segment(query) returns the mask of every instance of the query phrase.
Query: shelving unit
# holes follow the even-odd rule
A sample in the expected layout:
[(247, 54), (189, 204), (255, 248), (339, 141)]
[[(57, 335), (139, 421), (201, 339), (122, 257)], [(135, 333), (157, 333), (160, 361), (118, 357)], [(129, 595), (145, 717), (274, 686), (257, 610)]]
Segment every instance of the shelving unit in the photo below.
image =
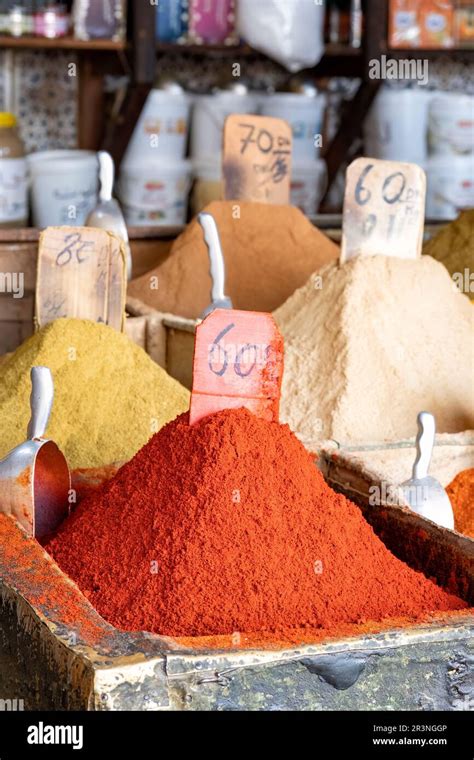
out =
[(94, 52), (101, 51), (121, 51), (126, 49), (127, 45), (127, 41), (101, 39), (87, 40), (80, 40), (70, 36), (52, 39), (40, 37), (30, 37), (24, 36), (20, 37), (4, 36), (0, 36), (0, 48), (11, 49), (46, 50), (65, 50)]
[[(147, 0), (135, 0), (130, 5), (129, 19), (130, 37), (125, 41), (99, 40), (82, 41), (69, 37), (53, 40), (30, 37), (0, 37), (0, 49), (21, 50), (69, 50), (77, 54), (79, 63), (79, 147), (96, 150), (102, 147), (109, 150), (119, 165), (156, 75), (157, 56), (179, 54), (198, 60), (204, 57), (219, 60), (230, 58), (234, 60), (266, 60), (266, 56), (246, 45), (216, 45), (174, 44), (157, 42), (155, 38), (155, 22), (156, 6)], [(364, 0), (365, 25), (362, 48), (354, 48), (344, 44), (327, 44), (321, 61), (315, 67), (301, 72), (304, 77), (317, 79), (334, 76), (342, 76), (361, 79), (361, 83), (353, 99), (349, 104), (339, 130), (325, 152), (330, 187), (349, 152), (382, 82), (369, 78), (369, 62), (380, 57), (436, 60), (442, 57), (461, 61), (474, 62), (474, 49), (445, 49), (437, 50), (393, 49), (388, 47), (388, 0)], [(114, 122), (106, 125), (104, 115), (104, 76), (113, 72), (130, 74), (130, 84), (120, 111)]]

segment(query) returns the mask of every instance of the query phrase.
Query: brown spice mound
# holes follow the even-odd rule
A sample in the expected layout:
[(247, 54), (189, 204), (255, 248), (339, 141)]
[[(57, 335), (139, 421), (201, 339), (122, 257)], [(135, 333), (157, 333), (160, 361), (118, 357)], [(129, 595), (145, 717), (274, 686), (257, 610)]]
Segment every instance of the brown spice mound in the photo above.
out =
[[(312, 225), (297, 208), (256, 203), (215, 201), (204, 209), (212, 214), (218, 227), (226, 265), (226, 294), (230, 296), (236, 309), (272, 311), (282, 304), (297, 288), (301, 287), (315, 270), (335, 260), (339, 254), (339, 247)], [(209, 304), (211, 284), (207, 249), (199, 222), (195, 218), (174, 242), (169, 257), (154, 269), (130, 283), (128, 291), (130, 295), (162, 312), (168, 312), (189, 318), (198, 318)]]
[(455, 529), (469, 537), (474, 538), (474, 467), (460, 472), (447, 487), (447, 492), (453, 508), (455, 521)]

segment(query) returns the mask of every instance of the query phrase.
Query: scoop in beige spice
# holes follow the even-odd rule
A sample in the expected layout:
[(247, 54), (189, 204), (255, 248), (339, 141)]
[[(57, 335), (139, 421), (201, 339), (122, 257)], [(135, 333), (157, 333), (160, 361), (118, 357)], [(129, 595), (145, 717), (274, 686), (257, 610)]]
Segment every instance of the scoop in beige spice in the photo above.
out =
[(416, 418), (419, 411), (425, 410), (435, 414), (438, 432), (456, 432), (474, 428), (474, 310), (467, 297), (457, 291), (445, 267), (428, 256), (413, 260), (376, 256), (353, 259), (344, 264), (333, 264), (316, 273), (274, 313), (285, 340), (285, 364), (280, 415), (306, 444), (332, 439), (347, 444), (390, 441), (412, 437), (416, 432)]

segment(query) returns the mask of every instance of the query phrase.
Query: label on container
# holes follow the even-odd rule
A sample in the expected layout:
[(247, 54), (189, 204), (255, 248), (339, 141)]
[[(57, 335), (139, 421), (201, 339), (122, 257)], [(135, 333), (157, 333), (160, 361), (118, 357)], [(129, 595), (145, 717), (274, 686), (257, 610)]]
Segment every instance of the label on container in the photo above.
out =
[(37, 325), (41, 327), (61, 317), (74, 317), (103, 323), (122, 331), (124, 325), (126, 278), (126, 258), (124, 244), (119, 238), (101, 229), (84, 227), (49, 227), (41, 234), (39, 245), (35, 313)]
[(285, 120), (271, 117), (233, 114), (226, 118), (224, 129), (223, 162), (224, 200), (243, 200), (284, 205), (289, 204), (290, 196), (291, 163), (292, 151), (292, 131), (290, 126)]
[(356, 256), (376, 254), (408, 259), (417, 259), (421, 254), (424, 224), (426, 185), (425, 172), (415, 164), (386, 161), (368, 158), (358, 158), (347, 169), (343, 216), (343, 231), (340, 261), (344, 262)]
[(234, 32), (235, 12), (235, 5), (234, 0), (191, 0), (189, 30), (191, 35), (196, 41), (211, 44), (221, 44), (227, 42), (231, 39)]
[(169, 42), (175, 42), (183, 38), (187, 30), (188, 8), (188, 4), (187, 0), (169, 0), (166, 2), (158, 2), (157, 18), (156, 22), (157, 26), (157, 38), (162, 41)]
[(6, 223), (26, 220), (28, 216), (28, 198), (27, 169), (26, 160), (23, 158), (4, 158), (0, 160), (0, 223)]
[(196, 328), (193, 368), (193, 383), (190, 410), (190, 425), (194, 424), (204, 417), (225, 409), (244, 407), (263, 419), (278, 421), (280, 392), (283, 369), (283, 339), (271, 314), (234, 310), (216, 309)]

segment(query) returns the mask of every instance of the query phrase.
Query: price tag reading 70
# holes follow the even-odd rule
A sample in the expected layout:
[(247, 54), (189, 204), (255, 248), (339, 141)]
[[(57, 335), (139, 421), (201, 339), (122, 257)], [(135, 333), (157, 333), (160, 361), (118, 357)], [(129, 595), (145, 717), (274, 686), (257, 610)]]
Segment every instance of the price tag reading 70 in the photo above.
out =
[(279, 401), (283, 367), (283, 339), (271, 315), (263, 313), (217, 309), (210, 314), (196, 329), (193, 369), (193, 384), (190, 409), (190, 425), (194, 424), (204, 417), (223, 409), (245, 407), (258, 416), (271, 420), (278, 420)]
[(385, 161), (368, 158), (360, 158), (353, 162), (347, 170), (343, 217), (343, 233), (341, 251), (341, 262), (345, 261), (356, 256), (380, 254), (402, 258), (418, 258), (421, 254), (424, 220), (426, 180), (423, 170), (414, 164)]
[(247, 200), (278, 204), (289, 204), (292, 144), (292, 134), (291, 127), (286, 121), (272, 117), (232, 114), (225, 120), (223, 142), (223, 161), (224, 195), (226, 200)]

